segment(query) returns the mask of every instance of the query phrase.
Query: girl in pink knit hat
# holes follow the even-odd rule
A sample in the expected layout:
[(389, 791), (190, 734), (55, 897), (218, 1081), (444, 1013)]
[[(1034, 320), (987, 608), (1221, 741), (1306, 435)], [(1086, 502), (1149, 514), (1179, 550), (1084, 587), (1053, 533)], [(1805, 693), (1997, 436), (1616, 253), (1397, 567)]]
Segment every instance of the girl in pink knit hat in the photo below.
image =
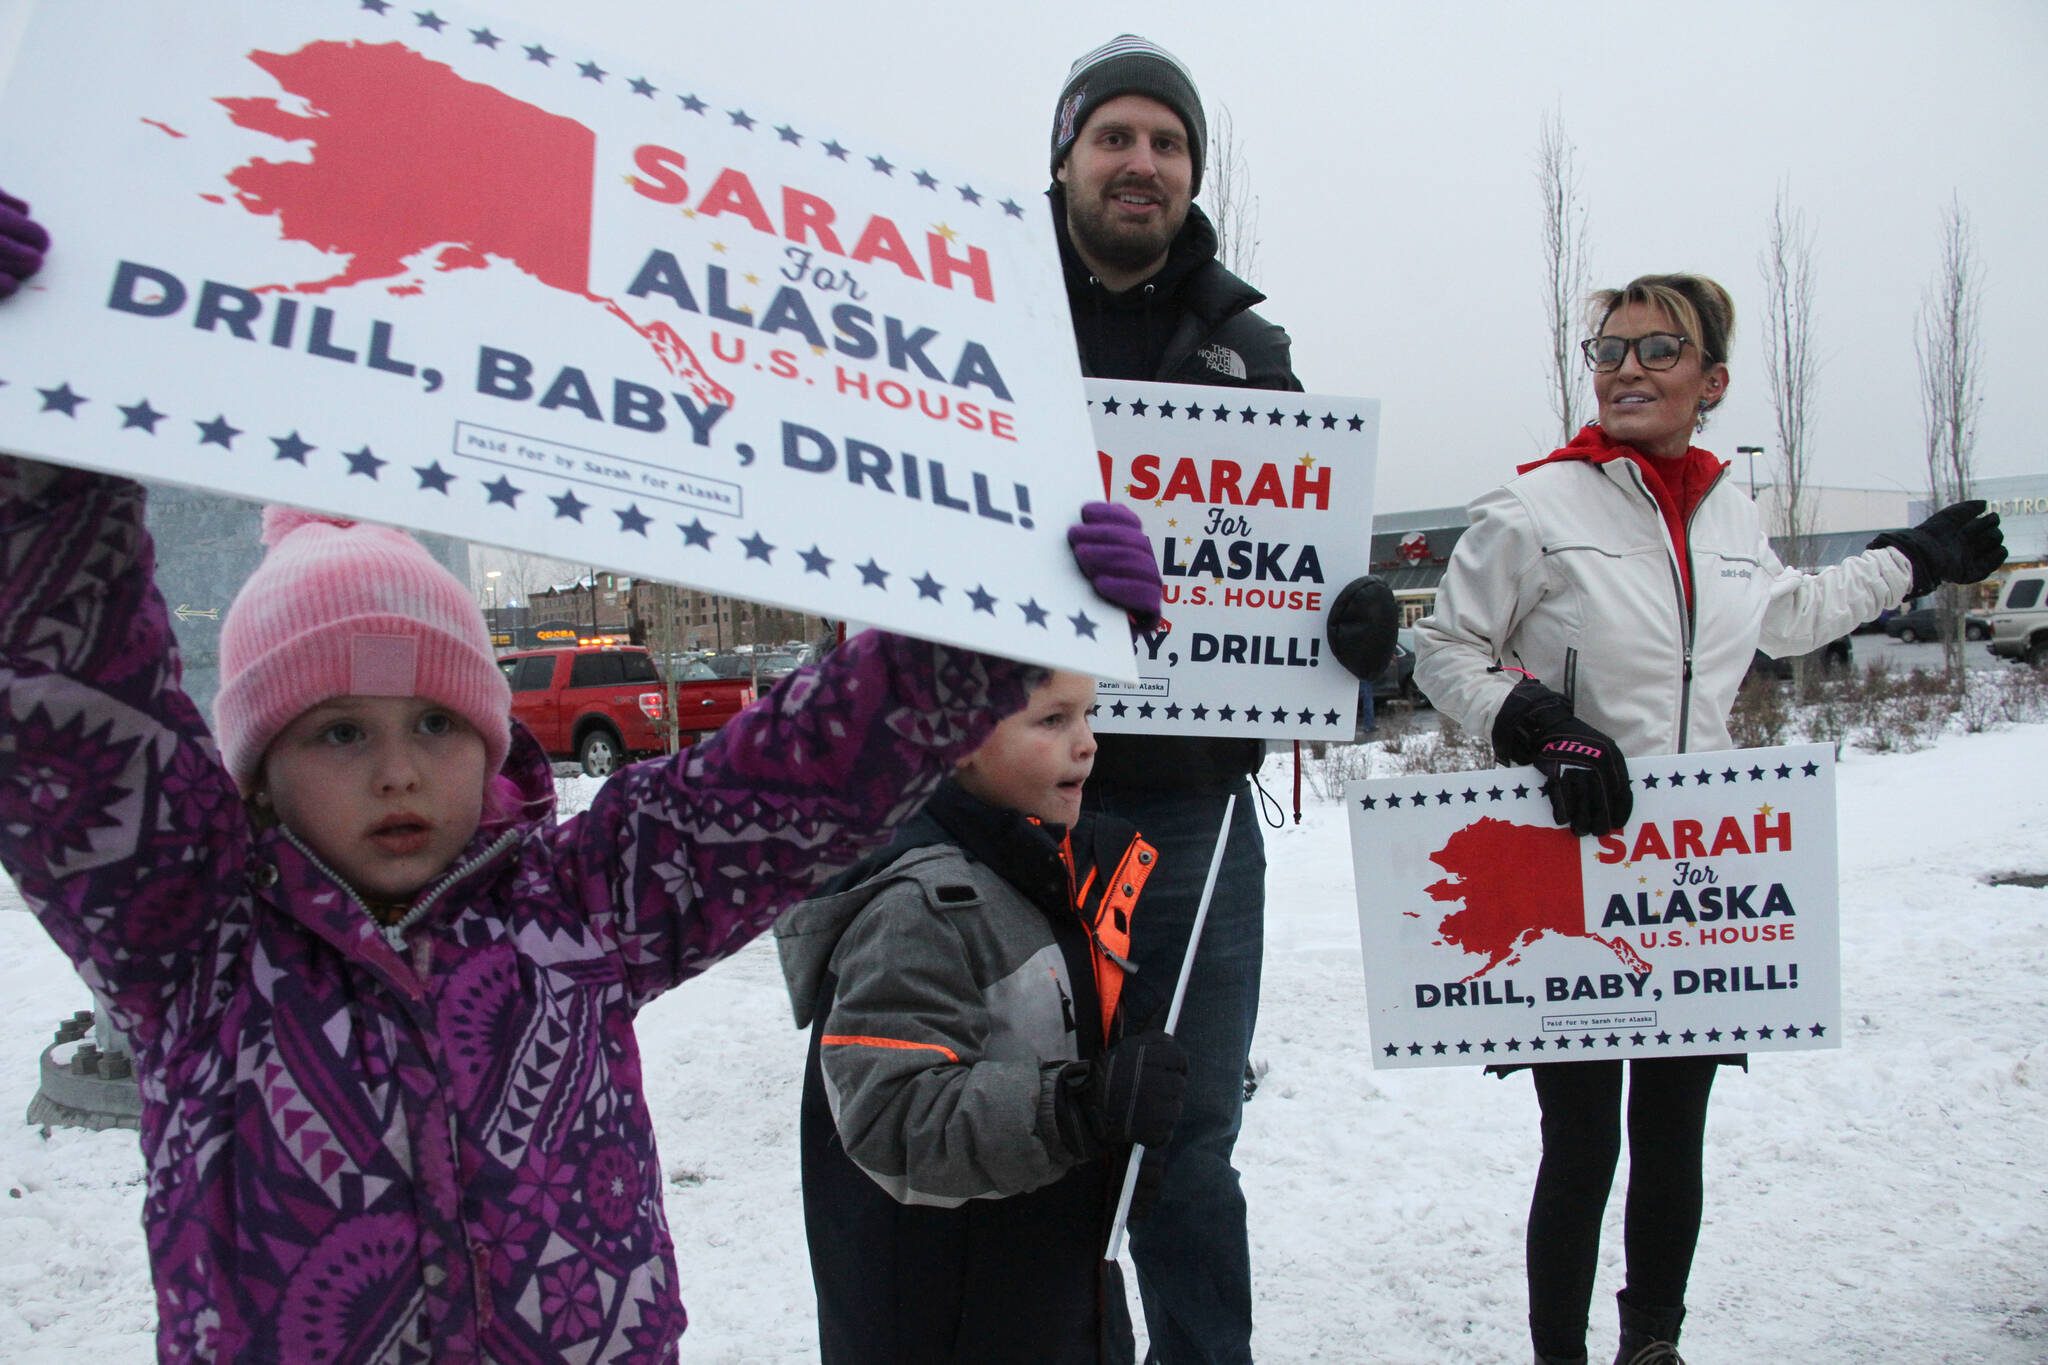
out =
[[(402, 532), (275, 513), (266, 517), (267, 556), (223, 621), (217, 746), (185, 693), (134, 482), (0, 456), (0, 863), (132, 1043), (142, 1091), (146, 1213), (163, 1361), (420, 1362), (672, 1362), (685, 1324), (632, 1019), (647, 1002), (739, 948), (828, 875), (877, 847), (1045, 676), (1041, 668), (873, 632), (790, 677), (704, 744), (621, 770), (578, 817), (554, 820), (551, 764), (510, 715), (481, 614), (462, 587)], [(1160, 579), (1136, 522), (1090, 508), (1075, 551), (1100, 592), (1127, 609), (1157, 612)]]

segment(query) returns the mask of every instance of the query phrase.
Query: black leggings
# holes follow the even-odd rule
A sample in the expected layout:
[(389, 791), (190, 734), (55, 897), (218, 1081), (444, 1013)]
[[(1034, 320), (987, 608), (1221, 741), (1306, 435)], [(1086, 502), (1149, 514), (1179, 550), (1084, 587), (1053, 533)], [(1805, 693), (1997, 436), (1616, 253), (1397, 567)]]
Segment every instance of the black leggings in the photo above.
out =
[[(1526, 1249), (1532, 1338), (1538, 1353), (1569, 1359), (1584, 1353), (1602, 1219), (1620, 1150), (1621, 1061), (1545, 1063), (1531, 1068), (1542, 1115), (1543, 1154), (1528, 1222)], [(1718, 1058), (1631, 1060), (1628, 1111), (1630, 1173), (1625, 1213), (1626, 1297), (1645, 1308), (1682, 1306), (1699, 1230), (1702, 1208), (1702, 1147), (1706, 1110)]]

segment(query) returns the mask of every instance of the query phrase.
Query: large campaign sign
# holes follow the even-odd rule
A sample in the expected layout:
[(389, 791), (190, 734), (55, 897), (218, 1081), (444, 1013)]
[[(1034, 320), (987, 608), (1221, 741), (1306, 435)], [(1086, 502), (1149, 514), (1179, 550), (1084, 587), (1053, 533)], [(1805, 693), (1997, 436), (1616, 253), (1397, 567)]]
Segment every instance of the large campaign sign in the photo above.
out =
[(1157, 550), (1164, 584), (1163, 619), (1139, 640), (1137, 683), (1104, 683), (1092, 722), (1101, 732), (1349, 740), (1354, 733), (1360, 682), (1329, 656), (1323, 636), (1331, 599), (1353, 578), (1368, 573), (1379, 407), (1376, 400), (1301, 393), (1090, 379), (1086, 387), (1104, 493), (1138, 513)]
[(768, 64), (686, 52), (682, 71), (460, 8), (356, 0), (44, 3), (0, 5), (0, 172), (55, 236), (46, 271), (0, 315), (0, 447), (81, 465), (455, 534), (1119, 677), (1132, 676), (1128, 630), (1073, 569), (1063, 530), (1099, 485), (1048, 216), (1040, 198), (862, 136), (856, 117), (793, 108)]
[(1630, 760), (1635, 806), (1627, 827), (1606, 836), (1579, 838), (1554, 823), (1541, 775), (1529, 768), (1367, 780), (1347, 787), (1375, 1066), (1390, 1068), (1716, 1054), (1840, 1046), (1840, 982), (1833, 750), (1822, 744)]

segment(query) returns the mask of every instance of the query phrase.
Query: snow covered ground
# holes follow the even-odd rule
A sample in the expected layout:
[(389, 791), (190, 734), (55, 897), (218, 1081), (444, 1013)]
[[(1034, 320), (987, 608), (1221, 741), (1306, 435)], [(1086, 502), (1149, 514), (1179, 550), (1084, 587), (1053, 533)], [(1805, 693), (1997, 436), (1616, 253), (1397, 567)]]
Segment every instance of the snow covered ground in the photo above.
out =
[[(1758, 1056), (1750, 1073), (1723, 1072), (1710, 1118), (1707, 1213), (1684, 1348), (1694, 1365), (1809, 1361), (1829, 1365), (2020, 1365), (2048, 1357), (2048, 891), (1986, 885), (1989, 874), (2048, 870), (2048, 725), (1947, 737), (1933, 750), (1891, 757), (1847, 753), (1839, 772), (1846, 1034), (1842, 1051)], [(1251, 1203), (1260, 1359), (1417, 1365), (1527, 1361), (1520, 1237), (1537, 1155), (1536, 1110), (1527, 1077), (1498, 1081), (1471, 1071), (1372, 1072), (1343, 810), (1318, 802), (1298, 826), (1270, 832), (1268, 963), (1256, 1055), (1270, 1066), (1238, 1148)], [(815, 1356), (794, 1138), (804, 1038), (790, 1026), (771, 944), (763, 941), (650, 1009), (640, 1024), (649, 1093), (670, 1178), (668, 1205), (693, 1322), (685, 1362), (803, 1361)], [(129, 1132), (40, 1131), (14, 1122), (35, 1093), (35, 1058), (58, 1019), (89, 1002), (66, 965), (0, 881), (0, 1190), (0, 1362), (136, 1365), (151, 1359), (152, 1304), (139, 1225), (141, 1162)], [(1619, 1198), (1603, 1246), (1602, 1299), (1619, 1284)], [(1594, 1353), (1612, 1349), (1610, 1311), (1595, 1302)], [(586, 783), (570, 779), (564, 795), (587, 801)]]

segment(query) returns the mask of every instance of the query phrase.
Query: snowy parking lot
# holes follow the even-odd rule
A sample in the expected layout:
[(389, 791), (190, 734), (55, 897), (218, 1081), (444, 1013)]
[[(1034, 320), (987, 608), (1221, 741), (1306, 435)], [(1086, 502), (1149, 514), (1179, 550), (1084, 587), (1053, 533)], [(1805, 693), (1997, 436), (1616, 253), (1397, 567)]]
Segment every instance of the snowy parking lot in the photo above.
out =
[[(1886, 757), (1847, 752), (1839, 769), (1845, 1031), (1842, 1050), (1757, 1056), (1749, 1073), (1723, 1071), (1709, 1123), (1706, 1215), (1684, 1344), (1694, 1365), (1796, 1361), (1832, 1365), (2025, 1365), (2048, 1360), (2048, 1022), (2048, 891), (1987, 884), (1993, 875), (2048, 871), (2048, 724), (1945, 737), (1934, 749)], [(1299, 825), (1271, 831), (1267, 970), (1256, 1057), (1268, 1067), (1238, 1150), (1251, 1203), (1260, 1360), (1431, 1365), (1525, 1361), (1522, 1224), (1537, 1157), (1536, 1110), (1527, 1077), (1493, 1080), (1475, 1070), (1372, 1071), (1344, 811), (1315, 801)], [(641, 1024), (648, 1090), (670, 1179), (667, 1200), (693, 1325), (682, 1346), (685, 1362), (781, 1362), (816, 1358), (796, 1167), (796, 1122), (804, 1039), (790, 1024), (772, 946), (764, 940), (646, 1011)], [(15, 1365), (141, 1365), (152, 1358), (153, 1305), (139, 1224), (142, 1164), (131, 1132), (38, 1131), (8, 1118), (0, 1136), (0, 1359)], [(21, 1116), (35, 1091), (35, 1060), (56, 1021), (87, 1003), (86, 991), (1, 882), (0, 1116)], [(1620, 1199), (1611, 1204), (1592, 1339), (1597, 1360), (1613, 1341), (1604, 1297), (1619, 1285)], [(1934, 649), (1860, 636), (1858, 658)], [(588, 800), (587, 779), (568, 778), (564, 797)], [(1267, 786), (1286, 780), (1276, 757)]]

